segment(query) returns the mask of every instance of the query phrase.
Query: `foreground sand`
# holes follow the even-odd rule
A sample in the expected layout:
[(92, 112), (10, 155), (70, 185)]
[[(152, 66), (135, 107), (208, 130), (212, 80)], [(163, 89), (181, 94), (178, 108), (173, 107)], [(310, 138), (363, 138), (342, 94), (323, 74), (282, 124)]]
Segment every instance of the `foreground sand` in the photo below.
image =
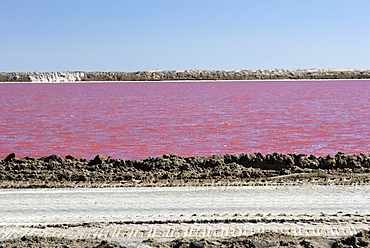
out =
[(108, 239), (124, 241), (152, 239), (161, 240), (169, 240), (179, 238), (203, 238), (216, 239), (228, 237), (246, 236), (266, 232), (276, 232), (300, 237), (317, 236), (332, 238), (353, 235), (363, 230), (368, 230), (370, 223), (370, 216), (368, 207), (370, 190), (370, 186), (279, 186), (269, 187), (263, 186), (251, 187), (188, 187), (154, 188), (120, 188), (74, 189), (4, 190), (0, 190), (0, 195), (2, 200), (0, 222), (0, 238), (20, 238), (26, 235), (33, 235), (47, 237), (60, 237), (94, 239)]
[[(229, 214), (159, 215), (130, 216), (125, 219), (118, 216), (115, 220), (79, 221), (69, 221), (51, 222), (49, 216), (45, 213), (45, 220), (32, 223), (0, 223), (0, 239), (7, 239), (0, 243), (0, 247), (221, 247), (370, 247), (370, 241), (370, 214), (365, 211), (341, 212), (339, 208), (337, 213), (307, 212), (297, 214), (282, 210), (278, 213), (259, 213), (254, 210), (248, 214), (242, 213)], [(347, 185), (356, 189), (357, 185), (369, 185), (370, 179), (369, 173), (370, 159), (368, 154), (354, 155), (339, 153), (335, 156), (319, 157), (310, 155), (280, 154), (263, 155), (259, 154), (218, 155), (211, 157), (195, 157), (185, 158), (175, 155), (165, 155), (159, 158), (150, 158), (142, 160), (123, 160), (103, 157), (99, 155), (91, 160), (69, 156), (63, 159), (57, 155), (40, 158), (17, 158), (15, 154), (11, 154), (4, 159), (0, 159), (0, 185), (2, 189), (31, 188), (127, 187), (160, 186), (264, 185)], [(364, 193), (362, 200), (366, 202), (368, 195)], [(331, 201), (322, 202), (329, 205)], [(86, 213), (90, 211), (87, 205)]]

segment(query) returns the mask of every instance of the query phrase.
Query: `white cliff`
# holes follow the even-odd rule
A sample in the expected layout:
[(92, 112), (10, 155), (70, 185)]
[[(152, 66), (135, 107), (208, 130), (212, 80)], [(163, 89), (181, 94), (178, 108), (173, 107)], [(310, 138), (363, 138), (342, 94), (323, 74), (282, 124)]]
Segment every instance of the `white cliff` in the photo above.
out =
[(84, 76), (84, 72), (35, 72), (27, 76), (28, 77), (30, 82), (72, 82), (81, 81)]

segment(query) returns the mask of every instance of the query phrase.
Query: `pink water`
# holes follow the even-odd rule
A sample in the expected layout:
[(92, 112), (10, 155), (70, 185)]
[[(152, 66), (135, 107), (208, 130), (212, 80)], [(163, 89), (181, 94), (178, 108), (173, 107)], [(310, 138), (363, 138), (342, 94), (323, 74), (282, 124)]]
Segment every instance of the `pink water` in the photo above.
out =
[(0, 83), (0, 157), (4, 157), (14, 151), (19, 157), (30, 156), (40, 157), (55, 154), (91, 158), (98, 154), (119, 158), (134, 159), (165, 154), (178, 154), (183, 156), (259, 152), (266, 154), (275, 152), (288, 153), (304, 153), (320, 155), (335, 154), (339, 151), (356, 154), (361, 153), (370, 153), (370, 80), (333, 81), (225, 82), (144, 82), (122, 83)]

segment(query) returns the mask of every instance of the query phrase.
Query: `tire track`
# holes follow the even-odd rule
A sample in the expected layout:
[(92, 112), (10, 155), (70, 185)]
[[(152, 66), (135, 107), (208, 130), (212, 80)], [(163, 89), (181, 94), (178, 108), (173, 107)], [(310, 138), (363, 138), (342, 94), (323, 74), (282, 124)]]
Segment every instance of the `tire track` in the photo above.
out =
[(122, 240), (143, 240), (148, 238), (163, 239), (171, 239), (183, 237), (194, 238), (217, 238), (241, 236), (248, 236), (256, 233), (271, 232), (275, 232), (287, 234), (295, 236), (310, 236), (333, 237), (348, 236), (353, 235), (362, 230), (368, 230), (370, 226), (369, 222), (359, 222), (355, 223), (349, 223), (337, 224), (331, 223), (311, 224), (289, 223), (267, 223), (227, 224), (174, 224), (138, 225), (134, 224), (130, 225), (123, 225), (109, 224), (98, 227), (84, 227), (54, 228), (54, 227), (40, 228), (34, 227), (0, 226), (0, 239), (18, 238), (27, 235), (32, 235), (48, 237), (84, 238)]

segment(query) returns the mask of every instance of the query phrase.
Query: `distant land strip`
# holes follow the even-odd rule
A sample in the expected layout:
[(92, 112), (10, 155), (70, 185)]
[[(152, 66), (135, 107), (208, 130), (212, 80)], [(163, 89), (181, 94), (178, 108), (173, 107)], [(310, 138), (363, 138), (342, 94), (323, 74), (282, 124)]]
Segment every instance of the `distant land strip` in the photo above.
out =
[(75, 71), (53, 72), (4, 72), (0, 73), (0, 82), (68, 82), (91, 81), (154, 81), (199, 80), (299, 80), (340, 79), (370, 79), (370, 70), (342, 69), (298, 69), (294, 70), (278, 69), (270, 70), (236, 70), (232, 71), (218, 70), (174, 70), (170, 71), (162, 70), (156, 70), (132, 72), (105, 72), (95, 71), (91, 72)]

